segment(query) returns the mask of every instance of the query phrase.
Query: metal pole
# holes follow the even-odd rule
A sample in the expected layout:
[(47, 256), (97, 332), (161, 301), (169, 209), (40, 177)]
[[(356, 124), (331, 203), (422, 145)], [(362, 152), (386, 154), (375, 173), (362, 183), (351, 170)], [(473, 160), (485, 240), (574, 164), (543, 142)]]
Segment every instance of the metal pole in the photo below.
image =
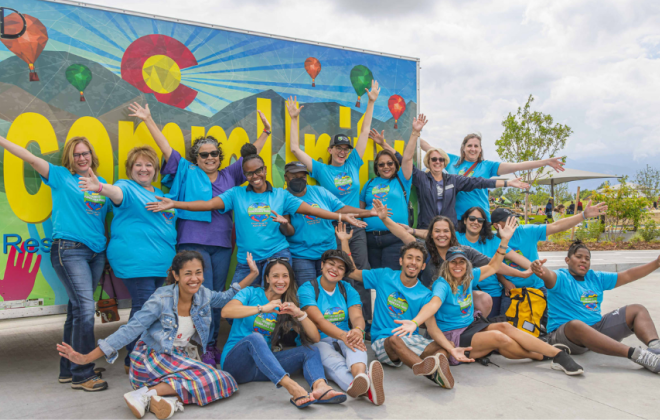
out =
[[(577, 214), (577, 207), (579, 202), (580, 196), (580, 188), (578, 185), (577, 191), (575, 205), (574, 211), (574, 215)], [(574, 239), (575, 231), (575, 225), (572, 229), (571, 234), (571, 241), (575, 240)]]

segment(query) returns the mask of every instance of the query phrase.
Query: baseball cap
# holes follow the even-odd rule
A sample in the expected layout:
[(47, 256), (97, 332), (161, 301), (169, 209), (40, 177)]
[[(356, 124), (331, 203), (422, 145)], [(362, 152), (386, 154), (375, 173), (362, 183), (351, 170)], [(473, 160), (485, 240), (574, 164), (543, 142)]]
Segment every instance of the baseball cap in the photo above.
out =
[(350, 274), (354, 269), (353, 264), (349, 256), (343, 251), (334, 249), (336, 250), (331, 250), (325, 251), (320, 261), (324, 262), (330, 259), (336, 259), (344, 262), (345, 266), (345, 275)]
[(511, 217), (515, 217), (511, 212), (506, 209), (502, 208), (496, 208), (491, 214), (491, 223), (495, 223), (508, 220)]
[(295, 162), (291, 162), (285, 165), (285, 172), (295, 173), (304, 172), (308, 172), (306, 167), (302, 162), (296, 161)]
[(448, 248), (446, 255), (446, 261), (448, 262), (453, 260), (457, 258), (463, 258), (467, 260), (467, 254), (459, 247), (455, 246)]
[(353, 149), (353, 145), (352, 145), (349, 137), (343, 134), (338, 134), (333, 137), (329, 144), (329, 147), (332, 147), (340, 145), (346, 145)]

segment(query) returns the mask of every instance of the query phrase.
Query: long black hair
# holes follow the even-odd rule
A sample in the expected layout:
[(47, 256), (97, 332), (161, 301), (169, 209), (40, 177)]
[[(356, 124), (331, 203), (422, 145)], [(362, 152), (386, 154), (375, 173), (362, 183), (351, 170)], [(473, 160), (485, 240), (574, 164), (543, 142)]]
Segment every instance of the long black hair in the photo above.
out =
[(479, 233), (479, 238), (478, 242), (484, 244), (495, 236), (492, 230), (492, 223), (488, 221), (487, 216), (484, 210), (481, 207), (475, 206), (466, 211), (458, 222), (458, 232), (466, 234), (467, 228), (467, 221), (472, 212), (476, 210), (480, 212), (482, 218), (486, 220), (482, 223), (482, 227)]
[(199, 252), (190, 250), (185, 250), (177, 253), (173, 258), (171, 267), (167, 270), (167, 278), (164, 284), (168, 285), (175, 284), (176, 280), (173, 273), (180, 275), (180, 271), (187, 262), (194, 260), (199, 260), (202, 266), (202, 270), (204, 270), (204, 261), (202, 256)]

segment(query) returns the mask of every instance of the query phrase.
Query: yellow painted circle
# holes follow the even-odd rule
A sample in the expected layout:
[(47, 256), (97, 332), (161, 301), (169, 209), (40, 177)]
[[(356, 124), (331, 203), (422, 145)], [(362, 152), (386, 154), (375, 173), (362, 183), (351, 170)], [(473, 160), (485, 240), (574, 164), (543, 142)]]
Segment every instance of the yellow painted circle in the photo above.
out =
[(181, 81), (181, 70), (174, 60), (164, 55), (154, 55), (145, 61), (142, 72), (145, 83), (154, 91), (158, 93), (164, 94), (173, 92), (179, 85)]

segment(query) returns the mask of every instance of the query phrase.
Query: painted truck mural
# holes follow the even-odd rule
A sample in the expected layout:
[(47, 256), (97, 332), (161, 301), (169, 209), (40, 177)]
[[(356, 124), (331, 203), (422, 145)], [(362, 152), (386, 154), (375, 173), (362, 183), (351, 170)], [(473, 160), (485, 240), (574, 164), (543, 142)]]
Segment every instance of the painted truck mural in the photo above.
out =
[[(384, 130), (386, 139), (402, 152), (418, 109), (418, 59), (352, 50), (345, 48), (163, 18), (149, 18), (117, 10), (62, 1), (22, 0), (1, 0), (4, 37), (0, 46), (0, 135), (59, 166), (64, 143), (74, 136), (87, 136), (100, 156), (99, 175), (112, 182), (126, 177), (124, 162), (130, 149), (141, 144), (156, 146), (144, 123), (129, 116), (128, 103), (149, 104), (153, 117), (174, 149), (184, 154), (191, 140), (208, 133), (220, 139), (225, 155), (224, 167), (236, 159), (242, 144), (255, 140), (264, 129), (256, 111), (262, 111), (271, 122), (273, 131), (261, 154), (269, 168), (268, 177), (275, 187), (284, 187), (283, 170), (285, 163), (295, 159), (288, 149), (289, 123), (284, 100), (293, 94), (305, 108), (300, 117), (301, 144), (313, 158), (328, 160), (327, 146), (333, 134), (344, 133), (356, 140), (367, 101), (363, 90), (376, 78), (382, 89), (375, 107), (373, 129)], [(0, 228), (3, 242), (0, 254), (0, 319), (64, 312), (68, 298), (51, 265), (49, 253), (52, 232), (50, 191), (32, 168), (0, 148)], [(376, 147), (370, 140), (359, 177), (363, 184), (368, 180)], [(128, 297), (122, 285), (117, 285), (120, 297)]]

